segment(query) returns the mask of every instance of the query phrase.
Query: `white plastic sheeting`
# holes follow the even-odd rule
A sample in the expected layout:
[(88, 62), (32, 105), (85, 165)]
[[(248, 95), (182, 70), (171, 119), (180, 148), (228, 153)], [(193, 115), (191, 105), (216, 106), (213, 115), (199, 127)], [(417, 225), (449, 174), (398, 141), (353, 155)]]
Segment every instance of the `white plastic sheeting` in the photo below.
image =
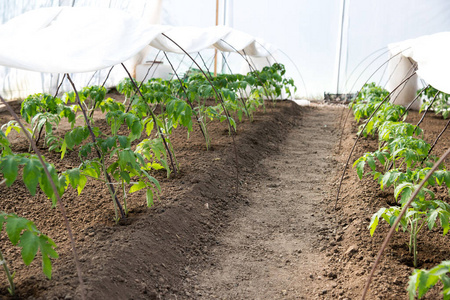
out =
[[(339, 36), (343, 0), (324, 0), (320, 1), (300, 0), (275, 1), (271, 0), (220, 0), (219, 23), (247, 33), (253, 37), (258, 37), (276, 46), (279, 50), (275, 56), (278, 61), (286, 65), (287, 76), (293, 77), (299, 89), (297, 93), (303, 96), (321, 97), (324, 92), (356, 92), (372, 73), (388, 58), (387, 54), (382, 55), (364, 71), (371, 61), (384, 52), (388, 44), (425, 35), (450, 30), (450, 0), (388, 0), (366, 1), (345, 0), (345, 19), (343, 30), (343, 46), (341, 56), (336, 55)], [(41, 7), (66, 5), (78, 7), (83, 6), (92, 6), (105, 8), (114, 7), (128, 12), (134, 16), (148, 22), (174, 26), (208, 27), (215, 24), (215, 1), (194, 0), (7, 0), (1, 0), (0, 5), (0, 24), (24, 12)], [(4, 81), (8, 82), (12, 90), (23, 91), (19, 86), (26, 86), (16, 81), (17, 76), (13, 77), (10, 72), (20, 72), (0, 67), (0, 93)], [(389, 76), (389, 71), (383, 67), (371, 80), (384, 86)], [(239, 55), (231, 54), (227, 59), (233, 70), (238, 70), (243, 60)], [(102, 84), (102, 80), (97, 73), (93, 78), (92, 73), (84, 75), (79, 84), (85, 84), (89, 81)], [(335, 82), (337, 59), (341, 59), (340, 70), (340, 87)], [(285, 57), (283, 53), (287, 54), (298, 67), (298, 73), (294, 64)], [(188, 68), (190, 64), (186, 59), (182, 67)], [(203, 56), (207, 62), (213, 54)], [(45, 74), (46, 82), (53, 75)], [(178, 62), (173, 55), (173, 62), (176, 67)], [(303, 85), (300, 73), (304, 79), (307, 89)], [(155, 58), (150, 55), (147, 59)]]
[[(156, 24), (160, 23), (160, 19), (162, 7), (162, 0), (98, 0), (94, 1), (88, 0), (5, 0), (0, 2), (0, 23), (2, 24), (26, 12), (45, 7), (71, 6), (78, 7), (114, 8), (120, 9), (149, 24)], [(59, 83), (63, 75), (61, 74), (36, 72), (13, 68), (0, 66), (0, 95), (7, 99), (11, 99), (24, 98), (33, 93), (47, 93), (54, 94)], [(71, 74), (78, 87), (90, 85), (101, 85), (109, 72), (109, 68), (97, 71)], [(123, 68), (116, 67), (112, 71), (106, 84), (108, 88), (116, 85), (126, 74)], [(145, 51), (135, 56), (124, 63), (130, 70), (145, 57)], [(65, 81), (60, 91), (65, 91), (72, 90), (69, 82)], [(6, 41), (2, 41), (3, 45), (8, 46)]]
[[(189, 53), (195, 53), (211, 47), (215, 43), (226, 36), (233, 29), (224, 27), (213, 27), (201, 28), (188, 26), (190, 27), (167, 27), (164, 33)], [(175, 53), (184, 53), (180, 48), (167, 38), (161, 34), (151, 42), (151, 46), (163, 51)]]
[[(417, 64), (417, 75), (427, 83), (440, 90), (446, 93), (450, 93), (450, 32), (444, 32), (435, 34), (423, 36), (415, 39), (410, 39), (402, 42), (390, 44), (389, 49), (392, 57), (401, 52), (389, 62), (389, 70), (391, 70), (392, 75), (387, 85), (388, 90), (392, 90), (403, 80), (412, 73), (412, 68)], [(414, 76), (409, 84), (398, 90), (403, 90), (399, 94), (396, 103), (406, 105), (413, 99), (418, 88), (417, 80)], [(419, 104), (414, 108), (419, 109)]]
[(446, 93), (450, 93), (450, 32), (442, 32), (436, 34), (423, 36), (418, 38), (405, 41), (400, 43), (389, 45), (389, 49), (404, 48), (401, 55), (403, 58), (409, 58), (418, 64), (417, 74), (429, 84), (438, 89)]
[[(70, 73), (78, 73), (101, 70), (119, 64), (128, 60), (133, 70), (140, 61), (150, 45), (162, 51), (177, 53), (184, 53), (178, 46), (162, 34), (163, 32), (189, 53), (193, 53), (217, 46), (222, 51), (241, 51), (257, 57), (264, 57), (270, 55), (275, 50), (273, 46), (248, 35), (223, 26), (203, 28), (191, 27), (178, 27), (155, 25), (151, 25), (120, 10), (113, 9), (82, 7), (54, 7), (40, 9), (28, 12), (11, 20), (0, 27), (0, 39), (9, 46), (0, 48), (0, 65), (7, 67), (39, 72), (52, 73), (50, 79), (41, 77), (37, 74), (25, 74), (20, 81), (21, 73), (10, 72), (10, 76), (15, 74), (15, 82), (22, 82), (22, 89), (27, 92), (26, 96), (35, 89), (41, 93), (41, 85), (50, 86), (55, 90), (59, 79), (53, 74)], [(4, 80), (3, 91), (8, 99), (17, 95), (6, 89), (8, 80)], [(109, 85), (117, 83), (117, 76), (113, 75)]]
[(13, 19), (0, 27), (0, 39), (9, 46), (0, 48), (0, 65), (33, 71), (53, 73), (73, 73), (93, 71), (109, 67), (125, 61), (137, 54), (147, 46), (161, 31), (160, 26), (144, 24), (137, 19), (120, 10), (82, 7), (56, 7), (52, 8), (44, 8), (26, 13)]
[[(207, 27), (203, 28), (190, 26), (178, 27), (167, 26), (162, 28), (162, 32), (189, 53), (196, 53), (208, 48), (215, 48), (223, 52), (239, 52), (256, 57), (266, 57), (271, 55), (277, 50), (274, 46), (243, 32), (224, 26)], [(155, 48), (167, 52), (183, 54), (184, 52), (177, 45), (161, 34), (149, 44)]]

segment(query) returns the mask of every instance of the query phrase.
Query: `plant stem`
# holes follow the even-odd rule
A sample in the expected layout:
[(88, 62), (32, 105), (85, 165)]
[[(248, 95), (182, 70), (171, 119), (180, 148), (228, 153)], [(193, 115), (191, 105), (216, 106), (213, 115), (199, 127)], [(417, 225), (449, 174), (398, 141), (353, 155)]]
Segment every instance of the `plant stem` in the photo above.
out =
[(115, 190), (112, 184), (111, 178), (107, 172), (103, 156), (97, 146), (95, 134), (94, 134), (88, 117), (86, 111), (81, 102), (76, 88), (69, 74), (66, 74), (68, 79), (72, 86), (76, 95), (76, 99), (82, 111), (85, 121), (87, 127), (90, 133), (92, 141), (93, 141), (94, 147), (102, 165), (105, 176), (106, 181), (108, 182), (107, 186), (115, 204), (116, 204), (119, 209), (122, 218), (125, 218), (126, 216), (120, 203), (116, 195)]
[(388, 244), (391, 238), (395, 231), (395, 229), (406, 212), (409, 206), (420, 191), (421, 189), (431, 176), (436, 170), (439, 166), (450, 153), (450, 147), (446, 151), (433, 166), (422, 180), (419, 185), (415, 190), (408, 201), (404, 204), (402, 209), (400, 213), (392, 226), (384, 240), (382, 245), (375, 259), (375, 261), (364, 287), (363, 292), (361, 299), (364, 300), (366, 296), (370, 286), (371, 281), (375, 271), (378, 264), (381, 259), (381, 256)]
[(122, 189), (123, 193), (124, 205), (124, 209), (126, 214), (128, 214), (127, 203), (127, 195), (125, 186), (124, 181), (123, 179), (122, 181)]
[[(176, 176), (177, 174), (177, 169), (176, 169), (173, 161), (172, 154), (167, 144), (166, 139), (161, 131), (161, 129), (157, 122), (156, 117), (153, 111), (151, 110), (150, 109), (151, 116), (158, 131), (159, 136), (162, 138), (165, 148), (169, 156), (172, 167), (175, 174)], [(136, 89), (136, 90), (142, 98), (143, 99), (145, 98), (144, 97), (140, 89), (123, 63), (120, 65), (122, 65), (131, 81)]]
[(414, 135), (417, 129), (424, 119), (427, 113), (432, 106), (435, 101), (439, 95), (440, 93), (440, 91), (438, 91), (435, 95), (431, 102), (430, 103), (427, 107), (424, 113), (419, 121), (416, 126), (414, 130), (413, 135)]
[(206, 141), (207, 151), (209, 146), (209, 145), (207, 140), (205, 132), (204, 132), (199, 120), (199, 119), (192, 103), (190, 100), (186, 90), (183, 84), (183, 82), (174, 68), (165, 51), (163, 52), (177, 79), (179, 81), (180, 87), (183, 91), (185, 95), (187, 103), (188, 103), (191, 108), (191, 109), (197, 120), (200, 130)]
[(71, 245), (79, 282), (80, 286), (80, 294), (82, 300), (86, 299), (84, 286), (81, 269), (78, 256), (75, 245), (75, 243), (69, 221), (67, 217), (66, 211), (61, 198), (60, 199), (59, 193), (41, 154), (29, 133), (25, 128), (23, 124), (20, 120), (18, 116), (7, 102), (0, 95), (0, 100), (5, 106), (10, 113), (17, 122), (23, 131), (31, 145), (40, 162), (53, 190), (56, 199), (63, 219), (66, 227)]
[(336, 211), (340, 193), (340, 191), (345, 174), (352, 155), (355, 148), (366, 127), (369, 122), (378, 111), (385, 102), (389, 99), (393, 92), (394, 92), (404, 83), (409, 80), (412, 76), (416, 74), (415, 72), (409, 76), (405, 79), (384, 98), (370, 116), (367, 120), (364, 126), (358, 135), (348, 157), (342, 173), (338, 187), (337, 193), (335, 201), (334, 210)]
[(418, 232), (417, 227), (417, 220), (414, 220), (413, 223), (413, 255), (414, 261), (413, 263), (414, 267), (417, 267), (417, 236)]
[(164, 33), (161, 34), (166, 37), (168, 39), (184, 52), (193, 62), (199, 69), (203, 74), (208, 81), (214, 91), (216, 95), (218, 100), (220, 101), (224, 111), (227, 118), (228, 123), (229, 127), (232, 132), (231, 136), (234, 148), (235, 159), (236, 169), (236, 194), (239, 194), (239, 167), (237, 149), (235, 140), (235, 136), (237, 133), (233, 126), (231, 124), (230, 118), (231, 118), (229, 113), (225, 106), (224, 99), (222, 98), (209, 78), (203, 70), (187, 51), (183, 49), (180, 45), (173, 40)]
[(10, 286), (8, 290), (9, 290), (10, 294), (14, 296), (15, 294), (15, 285), (13, 281), (13, 277), (10, 272), (9, 268), (8, 268), (6, 260), (4, 258), (3, 254), (0, 249), (0, 263), (2, 264)]

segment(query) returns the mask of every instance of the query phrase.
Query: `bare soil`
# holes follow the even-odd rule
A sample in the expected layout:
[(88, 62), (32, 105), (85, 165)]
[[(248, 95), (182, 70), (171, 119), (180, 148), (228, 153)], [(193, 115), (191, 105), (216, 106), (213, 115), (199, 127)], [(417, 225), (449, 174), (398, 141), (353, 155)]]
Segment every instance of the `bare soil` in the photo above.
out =
[[(359, 181), (353, 169), (347, 172), (336, 212), (334, 206), (337, 184), (343, 165), (354, 141), (356, 124), (347, 122), (342, 141), (342, 148), (338, 148), (341, 114), (345, 108), (334, 106), (299, 107), (291, 102), (283, 101), (267, 105), (267, 112), (257, 112), (254, 122), (245, 121), (238, 124), (237, 144), (239, 179), (239, 194), (236, 190), (236, 166), (232, 142), (225, 123), (212, 123), (209, 128), (213, 143), (212, 149), (206, 151), (202, 137), (197, 128), (187, 137), (185, 130), (178, 128), (171, 139), (182, 171), (178, 176), (167, 179), (163, 171), (153, 174), (162, 184), (161, 200), (150, 208), (145, 207), (145, 194), (137, 192), (128, 199), (130, 212), (127, 222), (115, 225), (113, 205), (103, 182), (90, 181), (80, 196), (73, 190), (67, 190), (63, 198), (76, 239), (88, 299), (358, 299), (377, 251), (388, 229), (388, 225), (380, 224), (372, 239), (367, 228), (371, 215), (384, 205), (393, 204), (393, 191), (381, 191), (371, 178)], [(1, 248), (15, 272), (19, 299), (80, 299), (80, 290), (66, 232), (59, 212), (42, 193), (32, 198), (22, 183), (16, 182), (10, 189), (0, 185), (0, 210), (16, 213), (33, 220), (41, 231), (56, 241), (60, 258), (54, 260), (53, 279), (49, 280), (41, 273), (38, 259), (27, 268), (20, 261), (20, 253), (10, 245), (3, 232)], [(400, 231), (391, 243), (376, 274), (369, 299), (407, 299), (406, 288), (412, 260), (405, 244), (408, 237)], [(450, 252), (448, 240), (439, 230), (425, 231), (419, 238), (419, 266), (429, 268), (448, 258)], [(42, 149), (46, 157), (60, 170), (80, 165), (77, 152), (71, 152), (61, 161), (58, 153), (49, 153)], [(447, 122), (430, 114), (422, 125), (427, 140), (432, 141)], [(351, 161), (377, 146), (376, 140), (366, 139), (360, 142)], [(14, 151), (28, 151), (28, 145), (21, 136), (15, 136)], [(446, 132), (434, 153), (441, 154), (450, 143)], [(1, 298), (7, 298), (6, 282), (0, 273)], [(104, 119), (98, 113), (96, 125), (106, 129)], [(436, 288), (426, 299), (437, 299), (440, 293)], [(416, 113), (411, 113), (408, 120), (414, 123), (421, 117)], [(448, 193), (443, 190), (437, 194), (448, 201)], [(2, 124), (11, 117), (3, 113), (0, 118)], [(68, 128), (61, 126), (61, 135)]]
[[(392, 188), (380, 190), (379, 186), (373, 178), (367, 177), (360, 181), (353, 169), (347, 171), (343, 184), (342, 191), (337, 207), (336, 216), (338, 225), (334, 245), (326, 250), (329, 267), (324, 274), (329, 277), (336, 277), (337, 286), (329, 299), (359, 299), (375, 258), (389, 229), (389, 225), (385, 221), (381, 222), (371, 238), (368, 228), (371, 216), (381, 208), (396, 205)], [(393, 237), (384, 254), (380, 264), (375, 272), (375, 276), (370, 289), (368, 299), (408, 299), (407, 289), (409, 277), (413, 271), (413, 257), (408, 250), (409, 235), (399, 230)], [(448, 260), (450, 255), (449, 236), (442, 236), (442, 229), (435, 228), (431, 232), (425, 227), (418, 236), (418, 268), (432, 268), (444, 260)], [(424, 131), (424, 138), (427, 142), (432, 144), (447, 122), (440, 117), (429, 113), (420, 126)], [(343, 147), (336, 159), (341, 169), (339, 177), (342, 173), (343, 166), (354, 143), (358, 125), (353, 122), (348, 122), (343, 140)], [(361, 139), (351, 160), (352, 163), (366, 152), (377, 150), (377, 140), (372, 138)], [(450, 145), (450, 132), (446, 131), (443, 135), (433, 151), (434, 155), (441, 156)], [(423, 299), (442, 299), (441, 291), (442, 287), (438, 285), (426, 294)], [(431, 188), (436, 194), (437, 198), (449, 202), (450, 198), (447, 188)], [(408, 114), (407, 122), (417, 124), (422, 115), (413, 111)], [(333, 209), (335, 199), (331, 198), (329, 202), (329, 211)], [(336, 178), (334, 185), (336, 189), (340, 178)], [(446, 166), (450, 165), (447, 159)]]

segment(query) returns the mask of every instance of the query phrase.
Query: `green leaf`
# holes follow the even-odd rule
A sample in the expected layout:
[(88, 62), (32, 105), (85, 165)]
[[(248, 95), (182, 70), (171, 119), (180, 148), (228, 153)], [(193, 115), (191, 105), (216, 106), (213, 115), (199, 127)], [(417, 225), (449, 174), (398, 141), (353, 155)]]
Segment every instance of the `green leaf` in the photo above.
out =
[[(47, 195), (47, 197), (55, 201), (56, 199), (51, 183), (48, 178), (45, 174), (42, 174), (44, 175), (39, 177), (39, 182), (41, 190)], [(55, 169), (53, 165), (49, 164), (46, 164), (48, 170), (50, 174), (52, 179), (58, 189), (58, 183), (59, 183), (57, 174)]]
[(23, 169), (23, 179), (24, 183), (31, 194), (33, 197), (36, 193), (36, 189), (39, 182), (39, 177), (43, 175), (45, 176), (46, 175), (41, 172), (42, 167), (39, 161), (35, 159), (28, 159)]
[(375, 230), (378, 225), (380, 217), (385, 214), (385, 213), (387, 209), (385, 208), (380, 208), (378, 212), (372, 215), (370, 223), (368, 227), (370, 229), (370, 233), (372, 237), (373, 235)]
[(15, 216), (14, 216), (9, 215), (7, 219), (6, 227), (6, 231), (9, 238), (12, 244), (15, 245), (19, 242), (21, 232), (25, 229), (26, 229), (29, 223), (31, 223), (29, 220)]
[(153, 177), (148, 174), (145, 170), (140, 170), (144, 173), (151, 183), (153, 183), (157, 188), (160, 193), (161, 191), (161, 187), (159, 183), (156, 178)]
[(76, 168), (65, 171), (67, 178), (72, 187), (75, 188), (78, 186), (80, 179), (80, 169)]
[(146, 187), (146, 186), (145, 182), (141, 181), (139, 181), (139, 182), (135, 184), (130, 188), (129, 193), (133, 193), (142, 189)]
[(126, 166), (128, 162), (129, 163), (132, 165), (134, 164), (136, 160), (134, 154), (132, 150), (127, 149), (127, 150), (120, 151), (118, 155), (119, 156), (119, 160), (118, 162), (121, 168), (124, 169), (125, 169)]
[(419, 279), (418, 288), (418, 297), (419, 299), (428, 291), (430, 287), (427, 283), (429, 277), (429, 273), (427, 272), (421, 272), (418, 279)]
[(54, 242), (46, 236), (42, 235), (39, 237), (40, 249), (42, 256), (42, 261), (43, 273), (48, 277), (46, 278), (51, 279), (52, 270), (52, 266), (50, 258), (57, 258), (59, 257), (56, 251), (53, 249), (55, 246)]
[(428, 216), (427, 221), (429, 230), (432, 230), (434, 228), (437, 217), (439, 214), (439, 209), (434, 209), (436, 210), (432, 211), (430, 215)]
[(128, 138), (129, 137), (123, 136), (118, 136), (119, 143), (122, 148), (126, 148), (129, 147), (130, 142)]
[(369, 166), (372, 170), (373, 171), (377, 170), (376, 169), (376, 166), (373, 156), (368, 156), (366, 160)]
[(150, 188), (146, 190), (146, 196), (147, 206), (150, 207), (153, 205), (153, 192)]
[(0, 164), (0, 169), (4, 176), (6, 180), (6, 185), (9, 187), (13, 184), (17, 177), (18, 169), (19, 162), (17, 161), (16, 160), (14, 156), (10, 155), (6, 156), (5, 156)]
[(34, 259), (37, 253), (39, 246), (39, 237), (33, 232), (29, 231), (25, 231), (20, 238), (20, 242), (18, 246), (22, 247), (21, 253), (23, 260), (26, 265), (29, 265)]
[(414, 270), (413, 274), (409, 277), (408, 287), (407, 290), (409, 294), (409, 298), (410, 300), (414, 300), (416, 295), (416, 292), (418, 284), (418, 280), (417, 280), (421, 271), (422, 270)]
[(450, 228), (449, 224), (449, 220), (450, 214), (448, 213), (443, 213), (441, 214), (440, 215), (440, 219), (441, 225), (443, 229), (443, 235), (445, 236), (448, 232)]
[(61, 147), (61, 160), (63, 159), (65, 154), (67, 150), (67, 144), (66, 139), (64, 139)]
[(77, 188), (78, 195), (80, 195), (85, 186), (87, 182), (87, 177), (84, 175), (80, 175), (80, 177)]
[(409, 200), (414, 190), (413, 187), (412, 183), (408, 182), (404, 182), (396, 187), (394, 190), (394, 195), (396, 200), (398, 200), (398, 197), (401, 193), (401, 203), (405, 203), (408, 199)]
[(149, 120), (146, 124), (146, 132), (147, 136), (150, 136), (152, 131), (154, 127), (154, 123), (153, 120)]
[(356, 168), (357, 174), (360, 180), (361, 180), (364, 173), (364, 167), (366, 162), (363, 160), (359, 161), (356, 165)]
[(385, 163), (385, 157), (383, 152), (376, 152), (376, 155), (381, 164), (384, 165)]
[(120, 171), (120, 176), (124, 181), (125, 179), (125, 182), (129, 184), (131, 179), (129, 173), (124, 171)]

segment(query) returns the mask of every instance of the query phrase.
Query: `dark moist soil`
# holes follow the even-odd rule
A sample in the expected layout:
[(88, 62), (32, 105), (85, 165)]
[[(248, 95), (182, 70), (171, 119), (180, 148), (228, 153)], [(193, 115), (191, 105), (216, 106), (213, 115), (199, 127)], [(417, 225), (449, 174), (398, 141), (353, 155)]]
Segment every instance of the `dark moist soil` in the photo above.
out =
[[(208, 129), (213, 142), (210, 150), (206, 151), (203, 138), (196, 126), (187, 138), (187, 131), (179, 127), (171, 137), (181, 170), (176, 177), (166, 178), (166, 173), (162, 171), (152, 174), (160, 181), (162, 188), (160, 198), (152, 208), (146, 208), (145, 193), (136, 192), (128, 197), (129, 216), (125, 225), (115, 225), (112, 201), (104, 184), (90, 179), (80, 196), (71, 188), (62, 196), (76, 241), (88, 299), (162, 299), (189, 298), (189, 291), (194, 292), (194, 287), (186, 284), (185, 279), (190, 276), (190, 266), (198, 266), (206, 259), (209, 247), (217, 243), (216, 236), (226, 229), (235, 212), (248, 204), (245, 194), (236, 195), (236, 168), (232, 142), (226, 123), (211, 123)], [(1, 246), (11, 269), (17, 272), (15, 280), (19, 298), (38, 299), (79, 299), (79, 285), (66, 231), (59, 209), (51, 207), (51, 202), (40, 192), (32, 198), (19, 179), (9, 189), (4, 185), (0, 186), (1, 199), (0, 210), (17, 213), (34, 221), (39, 229), (54, 240), (58, 246), (59, 258), (53, 261), (53, 280), (47, 280), (40, 270), (40, 262), (37, 258), (28, 268), (20, 260), (20, 252), (5, 242)], [(288, 132), (297, 125), (302, 111), (295, 103), (286, 101), (267, 105), (267, 113), (257, 112), (252, 123), (246, 120), (239, 124), (236, 138), (239, 164), (239, 183), (242, 188), (246, 179), (252, 176), (258, 163), (264, 158), (278, 151), (285, 141)], [(47, 160), (55, 164), (58, 171), (78, 166), (80, 161), (76, 152), (70, 152), (60, 161), (58, 153), (51, 153), (41, 149)], [(15, 152), (28, 151), (28, 144), (19, 134), (13, 138), (13, 148)], [(96, 115), (96, 126), (106, 130), (105, 119), (100, 115)], [(2, 272), (2, 295), (7, 296), (5, 277)], [(12, 118), (4, 112), (1, 117), (3, 123)], [(68, 126), (61, 125), (61, 132)], [(6, 242), (6, 236), (2, 233), (2, 239)]]
[[(381, 220), (372, 238), (367, 228), (372, 215), (382, 207), (388, 207), (395, 204), (392, 187), (383, 191), (379, 189), (379, 185), (370, 176), (359, 181), (355, 171), (351, 169), (347, 173), (344, 180), (336, 214), (337, 220), (337, 230), (334, 240), (336, 244), (325, 251), (328, 258), (329, 268), (324, 272), (325, 276), (335, 278), (337, 286), (328, 299), (360, 299), (363, 288), (376, 256), (389, 229), (389, 225)], [(408, 250), (409, 235), (399, 230), (393, 237), (384, 254), (375, 274), (367, 299), (408, 299), (407, 292), (408, 281), (413, 269), (413, 257)], [(424, 227), (418, 236), (418, 268), (432, 268), (450, 257), (449, 235), (442, 236), (442, 229), (436, 228), (431, 231)], [(448, 121), (429, 112), (420, 126), (424, 131), (424, 139), (431, 145)], [(342, 169), (335, 181), (335, 191), (339, 181), (345, 161), (355, 140), (357, 125), (353, 122), (348, 122), (343, 140), (343, 150), (339, 152), (335, 162)], [(360, 140), (350, 162), (352, 163), (366, 152), (377, 150), (377, 140), (369, 138)], [(450, 131), (446, 131), (434, 149), (433, 154), (441, 156), (450, 145)], [(442, 299), (442, 286), (438, 285), (426, 294), (423, 299)], [(449, 202), (450, 198), (446, 188), (431, 188), (436, 194), (437, 198)], [(407, 119), (408, 123), (417, 124), (422, 114), (415, 112), (410, 112)], [(333, 210), (335, 198), (329, 198), (329, 211)], [(449, 166), (449, 159), (445, 164)]]
[[(104, 184), (90, 180), (81, 195), (70, 189), (64, 194), (63, 199), (75, 236), (88, 299), (358, 299), (377, 252), (389, 227), (381, 221), (372, 239), (367, 228), (371, 215), (381, 207), (394, 203), (392, 190), (381, 191), (370, 177), (359, 181), (353, 169), (347, 171), (336, 213), (334, 207), (337, 186), (343, 166), (355, 138), (356, 124), (347, 121), (342, 141), (342, 148), (338, 147), (341, 113), (348, 113), (346, 108), (331, 106), (299, 107), (291, 102), (278, 102), (275, 107), (268, 103), (266, 113), (257, 112), (253, 123), (246, 121), (238, 124), (237, 145), (239, 168), (239, 195), (236, 194), (236, 172), (233, 146), (225, 123), (211, 123), (209, 129), (213, 142), (211, 151), (206, 151), (203, 139), (196, 126), (188, 139), (186, 131), (180, 128), (175, 131), (172, 140), (181, 170), (180, 174), (167, 179), (164, 171), (153, 174), (162, 185), (161, 199), (151, 208), (146, 207), (144, 193), (137, 192), (128, 198), (129, 218), (118, 226), (114, 222), (113, 204)], [(18, 181), (11, 187), (0, 186), (1, 199), (0, 210), (17, 213), (34, 221), (39, 229), (56, 241), (60, 258), (53, 260), (53, 279), (48, 281), (42, 273), (39, 259), (26, 268), (21, 262), (20, 253), (10, 245), (3, 232), (1, 247), (12, 270), (16, 271), (18, 299), (80, 299), (80, 287), (61, 214), (40, 191), (36, 197), (31, 197), (23, 184)], [(406, 289), (408, 278), (412, 271), (412, 258), (407, 249), (408, 236), (400, 231), (394, 236), (375, 275), (368, 299), (407, 299)], [(447, 259), (450, 253), (448, 239), (441, 231), (424, 229), (419, 238), (419, 268), (430, 268)], [(61, 162), (57, 153), (49, 153), (42, 149), (43, 155), (60, 170), (78, 166), (80, 162), (76, 152), (69, 152)], [(430, 114), (422, 124), (427, 142), (432, 142), (447, 122)], [(352, 162), (365, 152), (376, 149), (378, 143), (373, 139), (362, 139), (357, 147)], [(15, 152), (28, 151), (28, 145), (21, 136), (15, 134), (13, 145)], [(450, 145), (448, 131), (443, 136), (434, 153), (440, 155)], [(7, 299), (6, 281), (2, 272), (0, 296)], [(442, 296), (436, 287), (425, 299), (436, 299)], [(439, 198), (449, 201), (448, 193), (443, 189), (436, 189)], [(106, 125), (103, 116), (98, 113), (96, 125), (104, 129)], [(407, 120), (415, 124), (421, 116), (412, 111)], [(0, 117), (2, 124), (12, 118), (3, 112)], [(60, 134), (67, 130), (67, 125), (61, 125)]]

